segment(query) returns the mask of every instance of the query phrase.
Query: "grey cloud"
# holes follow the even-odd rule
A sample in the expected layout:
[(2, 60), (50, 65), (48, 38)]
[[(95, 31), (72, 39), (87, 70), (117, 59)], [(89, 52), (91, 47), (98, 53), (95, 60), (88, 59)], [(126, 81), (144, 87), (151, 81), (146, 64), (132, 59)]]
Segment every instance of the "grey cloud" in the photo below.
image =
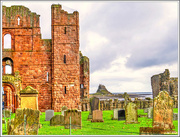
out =
[[(164, 14), (164, 10), (162, 9), (162, 5), (159, 3), (111, 3), (99, 9), (97, 13), (87, 17), (82, 24), (82, 35), (89, 30), (96, 32), (103, 36), (107, 37), (110, 41), (110, 44), (104, 45), (102, 49), (98, 54), (95, 48), (93, 53), (87, 53), (90, 59), (91, 65), (91, 72), (105, 68), (108, 68), (110, 64), (117, 56), (121, 55), (125, 55), (129, 53), (132, 55), (127, 62), (126, 66), (132, 68), (139, 68), (151, 66), (159, 64), (169, 63), (177, 61), (177, 22), (170, 24), (163, 22), (163, 25), (168, 25), (167, 35), (164, 37), (160, 36), (164, 31), (158, 30), (161, 32), (156, 33), (156, 25), (162, 18)], [(137, 35), (141, 36), (142, 40), (136, 43), (132, 38)], [(86, 42), (84, 38), (81, 45), (83, 45), (82, 50), (86, 47)], [(153, 49), (151, 44), (155, 44), (154, 49)], [(160, 41), (155, 40), (158, 36)]]

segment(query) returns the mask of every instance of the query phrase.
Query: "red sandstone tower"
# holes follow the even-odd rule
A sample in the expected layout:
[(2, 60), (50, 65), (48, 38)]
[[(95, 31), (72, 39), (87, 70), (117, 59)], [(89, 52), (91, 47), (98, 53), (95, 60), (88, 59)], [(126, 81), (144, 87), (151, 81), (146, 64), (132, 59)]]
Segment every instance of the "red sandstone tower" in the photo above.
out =
[(79, 14), (76, 10), (73, 14), (69, 14), (65, 11), (62, 10), (61, 5), (52, 5), (51, 9), (52, 23), (52, 71), (52, 98), (53, 100), (52, 107), (55, 111), (59, 111), (63, 105), (67, 106), (69, 108), (77, 108), (80, 103), (80, 76), (79, 55)]
[[(52, 5), (51, 9), (52, 31), (51, 29), (52, 39), (41, 39), (39, 20), (40, 15), (32, 12), (27, 8), (23, 6), (13, 6), (9, 7), (3, 6), (2, 33), (2, 48), (3, 52), (2, 57), (3, 78), (2, 80), (4, 89), (6, 106), (13, 106), (13, 113), (17, 107), (18, 109), (20, 102), (21, 104), (19, 93), (20, 91), (28, 86), (31, 86), (39, 92), (38, 97), (38, 107), (40, 111), (44, 111), (48, 109), (52, 109), (56, 111), (60, 111), (62, 106), (66, 106), (71, 109), (77, 108), (81, 105), (80, 99), (87, 98), (89, 97), (89, 60), (86, 56), (79, 55), (79, 13), (76, 11), (71, 14), (69, 14), (65, 11), (61, 9), (61, 5)], [(7, 73), (9, 67), (11, 71)], [(8, 45), (7, 43), (3, 41), (8, 41)]]

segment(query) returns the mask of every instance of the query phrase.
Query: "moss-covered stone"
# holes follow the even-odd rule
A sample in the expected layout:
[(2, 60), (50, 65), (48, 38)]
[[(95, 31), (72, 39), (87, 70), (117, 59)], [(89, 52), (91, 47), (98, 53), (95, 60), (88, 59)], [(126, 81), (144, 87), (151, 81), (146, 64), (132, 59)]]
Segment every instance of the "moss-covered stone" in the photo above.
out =
[(57, 115), (53, 116), (50, 120), (50, 126), (64, 126), (64, 116), (62, 115)]
[[(7, 126), (8, 131), (8, 135), (24, 135), (24, 126), (25, 126), (24, 124), (26, 123), (26, 131), (26, 135), (38, 135), (38, 131), (40, 118), (40, 111), (38, 110), (34, 110), (27, 108), (22, 109), (18, 108), (16, 111), (15, 118), (11, 120), (11, 125), (9, 125), (10, 120), (9, 122), (8, 120), (8, 128)], [(26, 116), (26, 117), (23, 116), (27, 115)], [(25, 122), (24, 120), (26, 120), (26, 122)]]
[(23, 93), (28, 94), (38, 94), (38, 91), (30, 86), (27, 86), (26, 88), (20, 91), (20, 94), (25, 94)]

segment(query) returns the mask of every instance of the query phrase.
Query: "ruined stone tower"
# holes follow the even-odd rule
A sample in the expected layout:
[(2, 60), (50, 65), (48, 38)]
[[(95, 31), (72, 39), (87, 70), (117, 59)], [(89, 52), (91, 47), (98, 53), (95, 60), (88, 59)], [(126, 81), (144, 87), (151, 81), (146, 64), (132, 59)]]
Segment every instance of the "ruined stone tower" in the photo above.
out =
[[(51, 5), (51, 33), (52, 39), (41, 39), (41, 34), (40, 30), (39, 19), (40, 15), (32, 12), (26, 7), (22, 6), (13, 6), (9, 7), (3, 6), (2, 35), (2, 48), (3, 52), (2, 56), (3, 74), (3, 84), (5, 96), (6, 105), (14, 105), (14, 110), (19, 107), (18, 103), (21, 104), (20, 100), (19, 91), (29, 86), (31, 86), (39, 92), (38, 99), (38, 107), (40, 111), (44, 111), (48, 109), (52, 109), (55, 111), (60, 111), (62, 106), (66, 106), (71, 109), (77, 108), (81, 105), (80, 98), (89, 97), (89, 60), (86, 56), (88, 63), (83, 61), (84, 56), (80, 57), (79, 52), (79, 13), (76, 11), (70, 14), (63, 10), (62, 9), (61, 5)], [(88, 73), (84, 73), (84, 64), (87, 64), (86, 71)], [(12, 70), (8, 73), (6, 72), (8, 67)], [(9, 41), (7, 45), (5, 41)], [(85, 77), (85, 79), (81, 79)]]

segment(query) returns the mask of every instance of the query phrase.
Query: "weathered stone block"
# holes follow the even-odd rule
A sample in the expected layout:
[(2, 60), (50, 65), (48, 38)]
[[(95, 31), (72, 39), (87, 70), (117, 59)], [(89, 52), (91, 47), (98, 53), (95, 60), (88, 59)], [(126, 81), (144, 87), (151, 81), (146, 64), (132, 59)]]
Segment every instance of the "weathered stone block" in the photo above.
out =
[(91, 122), (104, 122), (103, 118), (103, 114), (101, 110), (94, 110), (92, 115), (92, 119)]
[(70, 119), (71, 116), (71, 128), (74, 129), (81, 129), (82, 124), (81, 117), (81, 111), (79, 111), (75, 109), (73, 110), (68, 110), (64, 112), (65, 129), (69, 129)]
[[(26, 124), (26, 135), (38, 135), (38, 131), (40, 118), (40, 111), (38, 110), (33, 110), (28, 108), (22, 109), (20, 109), (20, 108), (16, 110), (15, 118), (11, 120), (11, 125), (9, 125), (9, 121), (7, 125), (8, 125), (7, 130), (8, 128), (8, 135), (24, 135), (24, 127)], [(24, 115), (26, 115), (26, 119), (25, 117), (26, 123), (24, 120)]]
[(173, 120), (178, 120), (178, 113), (173, 113)]
[(57, 115), (53, 116), (50, 120), (50, 126), (64, 126), (64, 116), (62, 115)]

